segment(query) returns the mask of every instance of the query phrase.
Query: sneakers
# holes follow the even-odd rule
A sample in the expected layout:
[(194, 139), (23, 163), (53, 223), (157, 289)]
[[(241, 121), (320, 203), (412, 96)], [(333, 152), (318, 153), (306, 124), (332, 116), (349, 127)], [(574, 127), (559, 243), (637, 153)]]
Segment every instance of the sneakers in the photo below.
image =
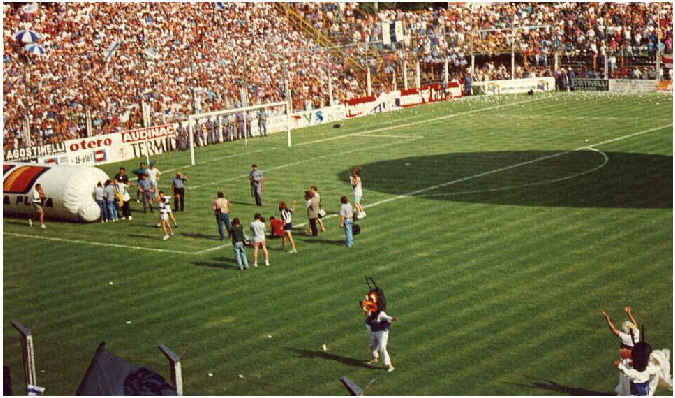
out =
[(374, 365), (378, 363), (378, 358), (374, 358), (370, 360), (371, 361), (365, 362), (369, 365)]
[(40, 228), (42, 229), (46, 229), (46, 225), (45, 224), (41, 224)]
[(29, 227), (32, 227), (33, 225), (32, 219), (28, 219), (28, 223)]
[(128, 219), (130, 222), (132, 220), (132, 216), (129, 216)]
[(394, 371), (396, 369), (391, 365), (389, 365), (386, 369), (387, 373), (388, 371), (389, 373)]
[(169, 239), (169, 235), (164, 235), (163, 240), (165, 240), (165, 241)]
[(295, 249), (290, 250), (288, 253), (295, 254), (297, 254), (297, 250)]
[(270, 265), (269, 261), (266, 261), (265, 264), (265, 266), (270, 266)]
[(174, 236), (174, 232), (172, 230), (170, 233), (171, 236)]
[(253, 267), (254, 266), (256, 269), (258, 267), (257, 263), (254, 263)]

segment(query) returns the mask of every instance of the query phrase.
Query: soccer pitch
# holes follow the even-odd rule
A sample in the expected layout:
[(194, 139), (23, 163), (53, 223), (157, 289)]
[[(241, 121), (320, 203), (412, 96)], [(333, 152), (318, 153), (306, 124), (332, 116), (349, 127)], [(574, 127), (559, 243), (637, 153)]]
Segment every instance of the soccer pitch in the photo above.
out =
[[(167, 192), (176, 169), (187, 175), (185, 212), (176, 214), (179, 226), (174, 237), (163, 242), (157, 212), (145, 214), (132, 202), (133, 222), (82, 224), (48, 221), (48, 229), (29, 228), (24, 219), (4, 218), (3, 362), (11, 368), (13, 391), (22, 393), (23, 376), (19, 338), (9, 321), (17, 320), (34, 332), (38, 384), (49, 394), (74, 394), (100, 341), (120, 357), (152, 368), (168, 378), (168, 364), (156, 346), (161, 342), (181, 356), (186, 395), (343, 395), (347, 393), (338, 380), (343, 374), (366, 389), (366, 395), (544, 395), (613, 393), (619, 373), (611, 364), (618, 356), (618, 343), (599, 312), (605, 309), (617, 325), (624, 319), (623, 306), (631, 305), (638, 321), (646, 325), (646, 340), (656, 349), (673, 348), (672, 95), (543, 94), (536, 96), (483, 97), (429, 105), (347, 121), (340, 130), (328, 125), (293, 131), (293, 148), (286, 148), (286, 134), (195, 149), (197, 164), (190, 168), (188, 152), (172, 152), (153, 158), (163, 173), (159, 186)], [(298, 202), (294, 220), (298, 255), (280, 251), (280, 240), (268, 240), (272, 266), (238, 272), (230, 244), (219, 241), (211, 204), (222, 189), (246, 229), (257, 211), (247, 179), (251, 163), (257, 163), (265, 175), (263, 216), (278, 215), (278, 200)], [(399, 318), (390, 331), (389, 349), (396, 372), (369, 367), (368, 337), (358, 302), (367, 291), (364, 275), (373, 276), (387, 295), (388, 313)], [(343, 247), (344, 236), (336, 216), (342, 194), (354, 199), (346, 176), (356, 164), (361, 166), (367, 217), (358, 222), (362, 229), (351, 249)], [(329, 217), (326, 232), (315, 238), (307, 235), (303, 191), (316, 184)], [(132, 171), (139, 161), (102, 166), (111, 177), (121, 165)]]

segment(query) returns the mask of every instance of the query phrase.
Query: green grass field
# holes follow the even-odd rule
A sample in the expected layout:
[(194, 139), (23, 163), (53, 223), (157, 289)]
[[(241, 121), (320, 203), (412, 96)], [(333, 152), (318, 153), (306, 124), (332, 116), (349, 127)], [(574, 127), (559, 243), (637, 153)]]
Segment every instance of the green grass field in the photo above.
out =
[[(631, 305), (653, 348), (673, 348), (672, 95), (551, 94), (538, 97), (513, 96), (442, 103), (347, 121), (340, 130), (329, 125), (293, 131), (294, 147), (287, 148), (285, 135), (196, 149), (197, 166), (187, 168), (188, 152), (169, 153), (155, 158), (166, 191), (176, 168), (188, 175), (185, 213), (178, 213), (179, 230), (168, 242), (156, 228), (157, 214), (142, 214), (134, 202), (134, 220), (113, 224), (48, 222), (48, 229), (29, 228), (24, 220), (4, 218), (3, 361), (12, 371), (14, 392), (23, 392), (19, 337), (9, 322), (16, 319), (34, 332), (38, 382), (50, 394), (73, 394), (101, 340), (119, 356), (155, 369), (168, 378), (168, 364), (156, 346), (162, 342), (182, 356), (185, 394), (232, 395), (346, 395), (338, 379), (344, 375), (367, 389), (367, 395), (551, 395), (612, 393), (619, 373), (611, 366), (618, 354), (618, 343), (599, 312), (606, 309), (618, 326), (625, 318), (623, 306)], [(354, 165), (361, 165), (367, 215), (353, 249), (346, 249), (336, 216), (326, 219), (327, 231), (316, 238), (304, 235), (305, 226), (294, 230), (299, 254), (282, 253), (279, 240), (269, 242), (272, 266), (238, 272), (230, 246), (221, 246), (210, 204), (221, 188), (233, 203), (233, 213), (248, 224), (256, 210), (246, 176), (253, 161), (265, 172), (264, 217), (274, 214), (279, 200), (299, 202), (293, 224), (306, 223), (302, 192), (315, 183), (329, 213), (336, 214), (342, 194), (353, 198), (346, 176)], [(373, 276), (387, 293), (388, 312), (399, 317), (390, 333), (389, 349), (396, 372), (367, 368), (368, 340), (358, 302), (366, 292), (365, 275)], [(103, 166), (110, 176), (122, 165), (133, 170), (138, 161)]]

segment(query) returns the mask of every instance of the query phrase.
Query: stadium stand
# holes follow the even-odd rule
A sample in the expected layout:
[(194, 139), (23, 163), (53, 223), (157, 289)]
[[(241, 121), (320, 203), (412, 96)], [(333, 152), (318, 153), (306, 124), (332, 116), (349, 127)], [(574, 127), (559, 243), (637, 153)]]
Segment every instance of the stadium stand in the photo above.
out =
[[(603, 76), (606, 56), (611, 78), (656, 78), (655, 56), (658, 45), (666, 53), (672, 53), (672, 3), (450, 3), (447, 8), (421, 11), (384, 10), (368, 15), (354, 3), (107, 3), (94, 5), (83, 3), (42, 3), (29, 11), (21, 4), (4, 3), (4, 149), (20, 146), (19, 132), (23, 130), (27, 112), (31, 115), (30, 127), (33, 144), (59, 142), (85, 135), (88, 110), (94, 135), (143, 126), (142, 102), (150, 104), (152, 125), (185, 119), (188, 114), (240, 106), (240, 87), (243, 83), (253, 104), (283, 100), (286, 68), (295, 109), (317, 108), (328, 103), (328, 73), (332, 74), (334, 98), (340, 101), (364, 95), (366, 68), (370, 68), (375, 94), (403, 86), (402, 60), (406, 63), (408, 82), (412, 87), (416, 62), (420, 62), (422, 84), (440, 82), (447, 57), (451, 80), (461, 80), (468, 68), (471, 54), (475, 55), (474, 81), (511, 79), (511, 50), (516, 53), (515, 77), (553, 76), (553, 53), (561, 55), (561, 66), (578, 70), (577, 76)], [(405, 32), (411, 32), (410, 44), (381, 44), (383, 22), (401, 21)], [(39, 32), (46, 55), (29, 55), (14, 35), (23, 28)], [(520, 29), (512, 36), (511, 26), (541, 26), (533, 29)]]

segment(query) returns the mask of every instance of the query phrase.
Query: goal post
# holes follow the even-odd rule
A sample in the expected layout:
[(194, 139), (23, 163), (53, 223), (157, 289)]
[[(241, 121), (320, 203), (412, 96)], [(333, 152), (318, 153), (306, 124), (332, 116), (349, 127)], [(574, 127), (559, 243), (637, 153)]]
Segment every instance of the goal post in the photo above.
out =
[[(223, 126), (220, 122), (220, 118), (241, 112), (247, 112), (261, 109), (283, 107), (286, 115), (286, 123), (287, 143), (288, 147), (291, 147), (291, 131), (290, 116), (291, 110), (289, 102), (284, 101), (282, 102), (278, 102), (247, 106), (217, 111), (208, 112), (190, 115), (188, 117), (188, 125), (190, 156), (190, 163), (193, 167), (195, 164), (195, 154), (194, 150), (195, 146), (194, 127), (200, 120), (207, 119), (215, 119), (219, 121), (218, 125)], [(246, 139), (248, 132), (246, 130), (246, 118), (244, 121), (244, 134)]]

